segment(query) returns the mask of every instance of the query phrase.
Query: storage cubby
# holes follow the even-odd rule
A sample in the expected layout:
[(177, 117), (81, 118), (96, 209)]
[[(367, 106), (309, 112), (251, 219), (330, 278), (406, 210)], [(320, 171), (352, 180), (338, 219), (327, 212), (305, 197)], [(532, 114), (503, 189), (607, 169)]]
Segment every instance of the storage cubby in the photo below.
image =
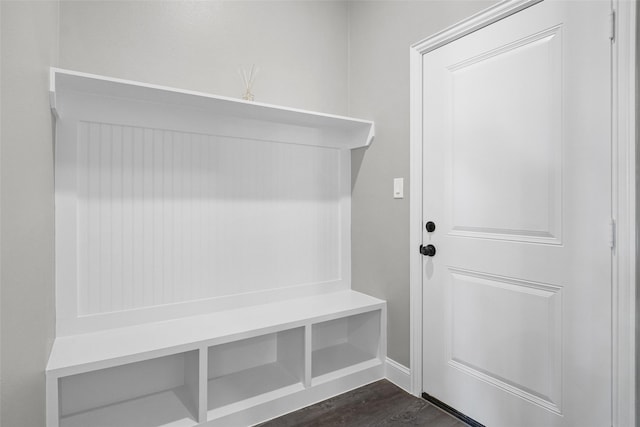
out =
[(312, 377), (315, 379), (324, 375), (343, 369), (356, 366), (365, 362), (379, 359), (380, 321), (381, 311), (377, 310), (315, 324), (312, 328)]
[(182, 353), (59, 378), (60, 408), (60, 425), (64, 427), (156, 427), (161, 426), (184, 427), (197, 425), (198, 379), (198, 351), (191, 351), (186, 353)]
[(208, 354), (208, 410), (212, 418), (221, 408), (271, 393), (281, 395), (283, 392), (301, 390), (304, 377), (304, 328), (297, 328), (210, 347)]

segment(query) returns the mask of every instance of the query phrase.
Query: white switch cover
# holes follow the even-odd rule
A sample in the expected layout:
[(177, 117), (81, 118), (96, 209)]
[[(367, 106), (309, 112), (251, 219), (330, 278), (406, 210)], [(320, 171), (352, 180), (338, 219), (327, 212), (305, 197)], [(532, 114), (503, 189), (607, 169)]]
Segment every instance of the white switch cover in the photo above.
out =
[(393, 192), (394, 198), (403, 198), (403, 178), (394, 178), (393, 183)]

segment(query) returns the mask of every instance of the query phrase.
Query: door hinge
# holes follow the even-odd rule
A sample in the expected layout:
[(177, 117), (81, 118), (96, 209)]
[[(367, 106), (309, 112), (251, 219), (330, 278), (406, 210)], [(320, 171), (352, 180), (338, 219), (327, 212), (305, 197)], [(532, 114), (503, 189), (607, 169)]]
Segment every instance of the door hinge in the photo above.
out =
[(611, 249), (614, 249), (616, 244), (616, 221), (612, 218), (609, 223), (609, 245)]
[(610, 14), (610, 32), (609, 37), (612, 42), (615, 42), (616, 36), (616, 13), (617, 12), (613, 11)]

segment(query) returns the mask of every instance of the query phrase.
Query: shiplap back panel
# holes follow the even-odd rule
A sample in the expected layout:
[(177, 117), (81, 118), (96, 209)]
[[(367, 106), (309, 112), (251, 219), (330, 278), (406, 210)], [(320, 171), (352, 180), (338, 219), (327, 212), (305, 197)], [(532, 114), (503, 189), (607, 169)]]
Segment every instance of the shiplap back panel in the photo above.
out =
[(299, 285), (339, 280), (341, 273), (341, 155), (338, 149), (269, 142), (93, 122), (79, 122), (76, 146), (77, 200), (77, 312), (80, 316), (122, 311)]

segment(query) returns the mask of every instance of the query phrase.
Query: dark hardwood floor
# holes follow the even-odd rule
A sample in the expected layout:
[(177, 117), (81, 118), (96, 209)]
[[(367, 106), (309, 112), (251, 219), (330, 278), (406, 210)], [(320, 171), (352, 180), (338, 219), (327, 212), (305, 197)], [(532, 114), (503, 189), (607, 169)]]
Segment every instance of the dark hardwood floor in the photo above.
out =
[(466, 427), (464, 423), (437, 408), (425, 400), (412, 396), (386, 380), (382, 380), (330, 399), (264, 423), (259, 427), (290, 427), (299, 426), (310, 427), (314, 426), (331, 427), (335, 426), (352, 427), (422, 426), (429, 427)]

